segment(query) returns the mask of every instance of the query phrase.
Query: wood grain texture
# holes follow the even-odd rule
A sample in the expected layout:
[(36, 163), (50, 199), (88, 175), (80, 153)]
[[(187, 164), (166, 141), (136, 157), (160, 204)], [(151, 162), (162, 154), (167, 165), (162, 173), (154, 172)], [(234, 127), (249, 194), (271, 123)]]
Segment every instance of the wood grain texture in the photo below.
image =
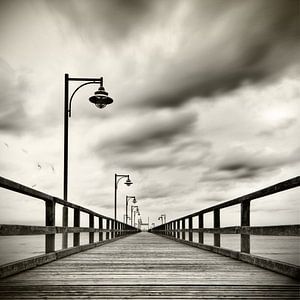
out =
[(7, 278), (0, 280), (0, 299), (157, 299), (214, 299), (218, 298), (255, 299), (297, 299), (299, 295), (298, 282), (285, 276), (261, 269), (249, 264), (203, 250), (191, 247), (160, 236), (148, 233), (138, 233), (106, 245), (88, 250)]

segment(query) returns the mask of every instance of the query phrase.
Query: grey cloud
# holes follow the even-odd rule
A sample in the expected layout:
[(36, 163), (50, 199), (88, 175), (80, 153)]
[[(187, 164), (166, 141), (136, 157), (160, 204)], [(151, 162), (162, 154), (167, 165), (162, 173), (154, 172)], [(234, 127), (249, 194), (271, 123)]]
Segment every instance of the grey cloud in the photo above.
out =
[(277, 172), (281, 167), (296, 163), (300, 161), (299, 148), (289, 153), (284, 154), (271, 154), (258, 152), (254, 153), (251, 153), (244, 149), (240, 147), (238, 148), (232, 149), (232, 151), (224, 156), (218, 160), (214, 167), (207, 171), (201, 179), (201, 181), (219, 181), (237, 179), (244, 179), (246, 180), (257, 177), (268, 172)]
[(274, 127), (260, 131), (257, 135), (260, 136), (270, 136), (281, 135), (282, 133), (282, 131), (289, 129), (296, 124), (298, 120), (294, 118), (290, 118), (281, 122)]
[(126, 129), (126, 133), (120, 129), (117, 135), (104, 139), (102, 139), (101, 144), (97, 146), (96, 151), (105, 151), (105, 150), (117, 152), (137, 152), (152, 149), (172, 142), (176, 138), (192, 131), (194, 122), (195, 122), (197, 117), (195, 113), (178, 112), (177, 114), (171, 115), (145, 115), (141, 121), (132, 123), (130, 129)]
[(18, 77), (14, 71), (5, 61), (0, 58), (0, 131), (5, 131), (13, 133), (20, 133), (28, 126), (27, 117), (23, 104), (25, 99), (24, 100), (24, 95), (28, 86), (22, 77)]
[(105, 44), (106, 40), (110, 42), (123, 40), (135, 31), (141, 28), (149, 17), (157, 1), (137, 0), (101, 0), (75, 1), (67, 0), (63, 1), (57, 0), (46, 1), (48, 6), (55, 14), (59, 14), (63, 19), (67, 21), (70, 27), (70, 30), (75, 30), (84, 40), (88, 40), (94, 42), (100, 38), (103, 38), (102, 42)]
[[(158, 24), (171, 36), (180, 39), (178, 48), (167, 56), (162, 50), (149, 48), (149, 70), (144, 70), (148, 75), (149, 80), (141, 88), (141, 95), (136, 92), (131, 105), (143, 107), (177, 107), (183, 105), (192, 98), (199, 97), (210, 99), (219, 94), (229, 92), (246, 83), (262, 83), (279, 75), (285, 70), (296, 63), (299, 58), (300, 49), (299, 36), (300, 32), (299, 15), (299, 2), (295, 0), (261, 0), (243, 1), (229, 0), (225, 1), (195, 0), (184, 1), (168, 0), (153, 1), (143, 0), (113, 0), (65, 1), (54, 0), (46, 2), (55, 15), (59, 15), (69, 26), (69, 30), (78, 34), (94, 44), (99, 43), (109, 47), (115, 47), (115, 43), (120, 44), (135, 41), (138, 48), (140, 37), (151, 36), (153, 27)], [(180, 26), (186, 33), (181, 36), (174, 28), (174, 19)], [(139, 64), (134, 57), (128, 60), (131, 66)], [(181, 8), (184, 13), (184, 17), (178, 17), (178, 12)]]
[[(185, 23), (187, 34), (193, 36), (193, 47), (184, 45), (190, 45), (191, 41), (183, 42), (178, 54), (165, 63), (167, 71), (161, 74), (157, 80), (152, 83), (155, 88), (148, 91), (148, 95), (136, 101), (140, 106), (153, 107), (174, 107), (181, 106), (194, 97), (211, 98), (217, 95), (231, 91), (247, 83), (262, 83), (275, 78), (288, 68), (298, 63), (300, 49), (299, 36), (300, 32), (299, 15), (299, 2), (291, 0), (287, 1), (226, 1), (226, 5), (222, 5), (223, 11), (214, 6), (211, 10), (211, 20), (204, 24), (200, 22), (202, 16), (197, 9), (192, 10)], [(213, 34), (220, 26), (224, 26), (223, 35), (214, 40)], [(207, 26), (207, 36), (198, 35), (193, 32), (199, 30), (203, 25)], [(190, 2), (205, 10), (206, 1)], [(204, 51), (203, 49), (206, 44), (210, 45)], [(231, 25), (223, 24), (226, 20)]]

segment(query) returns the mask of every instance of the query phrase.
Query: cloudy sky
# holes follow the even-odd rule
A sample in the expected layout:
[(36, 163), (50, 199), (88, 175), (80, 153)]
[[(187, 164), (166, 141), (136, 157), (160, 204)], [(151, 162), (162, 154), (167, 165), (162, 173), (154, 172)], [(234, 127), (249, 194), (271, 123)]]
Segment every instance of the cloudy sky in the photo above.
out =
[[(123, 220), (125, 195), (136, 195), (143, 220), (158, 223), (157, 218), (164, 212), (169, 220), (233, 198), (299, 175), (300, 159), (300, 85), (299, 0), (254, 0), (250, 1), (218, 0), (0, 0), (0, 175), (58, 197), (62, 197), (63, 151), (63, 108), (64, 74), (68, 73), (73, 77), (104, 77), (104, 86), (114, 100), (113, 104), (101, 111), (87, 101), (98, 86), (83, 87), (75, 96), (70, 120), (69, 201), (82, 205), (108, 216), (113, 216), (114, 173), (129, 174), (134, 184), (129, 188), (120, 182), (118, 194), (118, 219)], [(296, 206), (300, 191), (296, 189), (253, 202), (252, 225), (299, 223)], [(1, 189), (0, 213), (1, 223), (43, 224), (43, 202)], [(223, 225), (239, 221), (232, 216), (239, 208), (224, 211)], [(73, 90), (78, 86), (72, 83), (69, 88)]]

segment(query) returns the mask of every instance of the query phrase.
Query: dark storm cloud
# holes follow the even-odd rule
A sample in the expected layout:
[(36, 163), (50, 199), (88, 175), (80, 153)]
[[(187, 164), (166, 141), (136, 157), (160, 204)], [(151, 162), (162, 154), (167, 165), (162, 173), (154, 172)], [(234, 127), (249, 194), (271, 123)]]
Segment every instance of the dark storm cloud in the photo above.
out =
[(300, 149), (298, 148), (293, 151), (289, 153), (282, 154), (260, 153), (262, 152), (252, 153), (249, 152), (245, 149), (240, 147), (233, 150), (229, 153), (218, 159), (216, 164), (213, 168), (206, 172), (201, 181), (217, 181), (237, 179), (250, 179), (261, 175), (267, 172), (271, 172), (278, 171), (281, 167), (296, 163), (300, 161), (299, 151)]
[[(193, 32), (193, 41), (184, 40), (175, 58), (166, 62), (166, 71), (154, 83), (155, 89), (151, 89), (145, 97), (136, 101), (138, 105), (150, 107), (173, 107), (180, 106), (194, 97), (208, 98), (231, 91), (246, 83), (262, 83), (275, 78), (291, 66), (298, 64), (300, 50), (299, 37), (300, 31), (299, 2), (292, 0), (260, 1), (222, 1), (222, 10), (216, 5), (208, 9), (212, 20), (206, 21), (207, 33), (203, 36), (200, 32), (201, 28), (204, 24), (200, 22), (201, 18), (200, 10), (195, 9), (189, 16), (184, 25), (187, 31), (187, 36)], [(224, 26), (223, 35), (214, 40), (212, 33), (220, 26)], [(193, 2), (200, 9), (202, 4), (208, 2), (204, 1)], [(185, 46), (185, 42), (193, 42), (193, 47)], [(231, 25), (223, 24), (225, 16)], [(202, 10), (207, 8), (204, 4)], [(200, 34), (194, 34), (198, 30)], [(212, 44), (205, 49), (206, 45)]]
[[(79, 1), (69, 0), (61, 1), (45, 1), (55, 14), (61, 16), (69, 26), (69, 30), (94, 44), (100, 43), (106, 47), (115, 47), (115, 43), (122, 46), (134, 42), (138, 48), (141, 37), (151, 37), (153, 28), (160, 24), (162, 32), (167, 32), (167, 36), (178, 38), (178, 48), (168, 55), (162, 54), (164, 48), (168, 48), (167, 41), (161, 39), (159, 49), (152, 46), (147, 49), (149, 64), (149, 79), (142, 89), (141, 95), (136, 96), (132, 104), (144, 107), (176, 107), (182, 105), (194, 97), (212, 98), (216, 95), (234, 90), (245, 83), (260, 83), (279, 75), (287, 68), (297, 62), (300, 53), (299, 40), (300, 29), (299, 6), (299, 0), (253, 0), (249, 1), (225, 0), (162, 0), (158, 1), (138, 0), (97, 0)], [(162, 66), (158, 74), (152, 72), (152, 66), (155, 71), (158, 66)], [(139, 64), (133, 56), (130, 65)], [(174, 24), (178, 25), (183, 34), (179, 34)]]
[(193, 129), (193, 126), (197, 118), (196, 114), (192, 112), (188, 113), (184, 112), (177, 112), (176, 114), (168, 115), (148, 115), (143, 117), (143, 119), (138, 122), (132, 122), (130, 128), (125, 129), (127, 131), (119, 130), (117, 135), (108, 137), (106, 139), (102, 139), (101, 143), (96, 150), (103, 151), (106, 147), (109, 151), (122, 152), (137, 152), (152, 149), (172, 142), (175, 138), (188, 133)]
[(134, 31), (139, 29), (144, 24), (146, 20), (151, 14), (152, 9), (157, 1), (139, 0), (88, 0), (84, 1), (64, 0), (47, 0), (46, 2), (49, 8), (63, 17), (69, 24), (71, 30), (75, 30), (83, 39), (96, 42), (97, 39), (104, 38), (102, 41), (103, 43), (123, 40)]
[(24, 104), (24, 95), (26, 91), (27, 85), (22, 78), (23, 77), (18, 77), (11, 67), (3, 60), (0, 57), (0, 131), (4, 131), (12, 133), (18, 133), (24, 130), (28, 125), (27, 115), (24, 109), (23, 102)]

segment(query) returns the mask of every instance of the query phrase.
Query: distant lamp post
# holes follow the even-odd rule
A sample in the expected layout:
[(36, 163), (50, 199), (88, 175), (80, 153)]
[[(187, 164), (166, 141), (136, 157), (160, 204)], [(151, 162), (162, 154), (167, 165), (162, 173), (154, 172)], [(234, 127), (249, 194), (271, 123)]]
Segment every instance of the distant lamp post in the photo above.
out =
[(135, 220), (133, 220), (133, 215), (132, 217), (133, 213), (134, 211), (135, 213), (135, 208), (138, 212), (138, 206), (132, 205), (131, 208), (131, 218), (130, 216), (131, 222), (131, 226), (134, 226), (133, 221), (135, 222)]
[(166, 214), (162, 214), (159, 218), (158, 216), (158, 220), (161, 220), (162, 224), (166, 223)]
[(129, 176), (130, 175), (123, 175), (115, 174), (115, 182), (114, 205), (114, 219), (117, 220), (117, 190), (119, 181), (123, 178), (127, 178), (127, 179), (124, 184), (127, 184), (125, 185), (129, 186), (133, 184), (130, 179)]
[(140, 212), (138, 208), (134, 211), (134, 228), (136, 225), (136, 221), (135, 223), (136, 218), (136, 214), (138, 214), (138, 216), (140, 216)]
[[(100, 84), (99, 89), (89, 99), (90, 102), (96, 105), (97, 108), (103, 108), (107, 105), (112, 103), (113, 99), (109, 97), (103, 86), (103, 77), (97, 78), (72, 78), (67, 74), (65, 74), (64, 89), (64, 169), (63, 186), (63, 190), (64, 200), (68, 202), (68, 123), (71, 116), (72, 101), (74, 96), (78, 90), (84, 86), (92, 84)], [(69, 82), (71, 81), (84, 82), (75, 89), (70, 98), (69, 97)], [(68, 226), (68, 208), (63, 206), (63, 226)], [(68, 245), (67, 238), (67, 233), (63, 233), (62, 247), (66, 249)]]
[(126, 194), (126, 212), (125, 223), (128, 224), (128, 218), (129, 220), (128, 211), (128, 202), (132, 199), (134, 204), (138, 203), (137, 202), (136, 197), (134, 196), (127, 196)]

